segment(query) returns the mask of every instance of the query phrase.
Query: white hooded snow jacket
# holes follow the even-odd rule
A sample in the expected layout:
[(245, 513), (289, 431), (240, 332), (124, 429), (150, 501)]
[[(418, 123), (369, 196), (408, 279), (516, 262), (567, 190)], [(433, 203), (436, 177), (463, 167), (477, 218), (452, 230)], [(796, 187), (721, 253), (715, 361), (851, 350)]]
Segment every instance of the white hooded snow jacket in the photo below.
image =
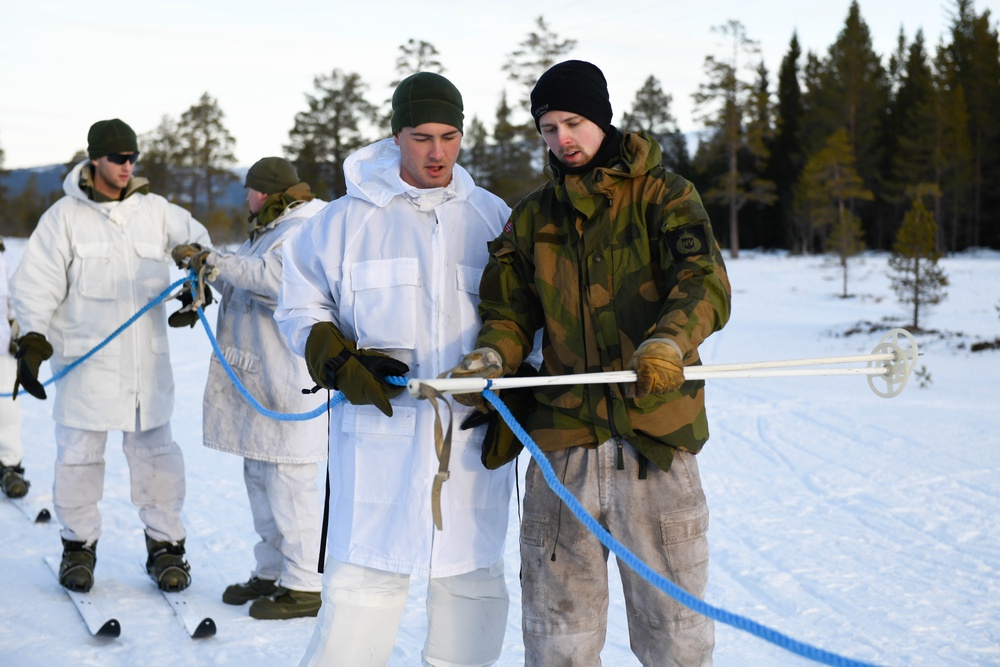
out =
[[(6, 252), (0, 252), (0, 308), (3, 312), (3, 316), (0, 320), (0, 356), (7, 356), (11, 340), (11, 321), (15, 319), (12, 300), (9, 287), (9, 283), (11, 270), (7, 263)], [(10, 391), (10, 387), (5, 387), (1, 390), (5, 392)]]
[[(479, 280), (488, 257), (487, 246), (499, 233), (510, 211), (501, 199), (475, 186), (468, 172), (456, 164), (451, 184), (443, 189), (418, 190), (400, 180), (400, 153), (391, 137), (355, 152), (344, 162), (348, 193), (302, 227), (285, 245), (283, 286), (276, 317), (293, 350), (302, 355), (311, 326), (320, 321), (331, 321), (361, 349), (377, 349), (410, 365), (409, 378), (433, 378), (456, 365), (473, 347), (480, 324), (477, 312)], [(433, 434), (434, 411), (428, 401), (418, 401), (404, 392), (392, 400), (393, 417), (385, 417), (376, 407), (340, 403), (334, 410), (331, 429), (330, 473), (331, 477), (330, 552), (338, 560), (399, 573), (453, 576), (494, 564), (503, 554), (513, 473), (512, 465), (497, 471), (486, 470), (479, 460), (484, 427), (462, 432), (458, 427), (469, 410), (456, 403), (449, 479), (442, 486), (443, 531), (436, 531), (432, 522), (431, 489), (438, 467)]]
[[(209, 244), (208, 231), (185, 210), (158, 195), (134, 193), (122, 201), (96, 203), (78, 186), (83, 167), (91, 163), (86, 159), (75, 166), (63, 181), (65, 195), (44, 213), (26, 245), (23, 256), (11, 282), (15, 311), (22, 335), (33, 331), (45, 335), (55, 350), (50, 362), (53, 376), (99, 344), (170, 285), (170, 249), (181, 243)], [(167, 340), (166, 303), (178, 304), (167, 299), (151, 309), (95, 355), (57, 381), (52, 417), (57, 423), (77, 429), (135, 431), (137, 406), (142, 431), (167, 424), (173, 411), (174, 387)]]
[[(251, 240), (245, 241), (235, 254), (213, 251), (206, 262), (219, 271), (217, 279), (223, 283), (215, 333), (223, 356), (250, 394), (265, 408), (286, 414), (307, 412), (323, 404), (327, 394), (303, 395), (301, 391), (314, 386), (302, 357), (292, 353), (273, 318), (282, 276), (282, 244), (299, 224), (319, 212), (326, 204), (324, 200), (314, 199), (307, 202), (297, 202), (288, 207)], [(261, 461), (276, 463), (307, 463), (325, 460), (327, 449), (327, 421), (324, 415), (310, 420), (288, 421), (273, 419), (258, 412), (236, 388), (217, 357), (212, 354), (203, 404), (203, 443), (208, 447)]]

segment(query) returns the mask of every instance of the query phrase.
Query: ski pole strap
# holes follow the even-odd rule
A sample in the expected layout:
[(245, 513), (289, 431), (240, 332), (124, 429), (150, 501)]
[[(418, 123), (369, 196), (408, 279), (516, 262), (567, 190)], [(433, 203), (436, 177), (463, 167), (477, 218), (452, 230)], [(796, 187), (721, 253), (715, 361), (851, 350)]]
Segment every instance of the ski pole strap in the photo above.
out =
[[(434, 478), (432, 489), (432, 515), (436, 530), (443, 530), (443, 521), (441, 501), (441, 495), (444, 482), (448, 480), (450, 476), (449, 468), (451, 449), (453, 413), (450, 403), (441, 392), (428, 385), (424, 385), (418, 397), (428, 399), (435, 412), (434, 428), (435, 448), (439, 464), (438, 471)], [(447, 428), (443, 430), (439, 404), (443, 404), (448, 409)]]

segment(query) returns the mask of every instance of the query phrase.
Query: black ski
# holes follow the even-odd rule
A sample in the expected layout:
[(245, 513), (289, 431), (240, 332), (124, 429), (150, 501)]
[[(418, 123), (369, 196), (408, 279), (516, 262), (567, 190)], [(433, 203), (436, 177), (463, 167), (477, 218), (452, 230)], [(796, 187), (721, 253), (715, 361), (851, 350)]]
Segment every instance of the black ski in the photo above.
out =
[[(59, 584), (73, 602), (76, 608), (93, 636), (112, 638), (119, 637), (121, 632), (121, 628), (118, 620), (103, 613), (93, 601), (88, 594), (70, 590)], [(45, 561), (58, 581), (59, 577), (59, 561), (53, 557), (46, 557)]]

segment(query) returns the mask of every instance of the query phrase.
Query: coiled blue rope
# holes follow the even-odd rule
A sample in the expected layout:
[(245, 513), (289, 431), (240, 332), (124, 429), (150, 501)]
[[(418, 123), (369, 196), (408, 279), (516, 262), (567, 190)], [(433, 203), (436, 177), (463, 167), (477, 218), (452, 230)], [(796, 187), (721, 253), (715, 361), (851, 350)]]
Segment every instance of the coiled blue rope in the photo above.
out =
[(486, 389), (481, 393), (498, 412), (514, 433), (528, 450), (541, 470), (545, 480), (553, 491), (585, 526), (597, 537), (600, 542), (637, 573), (656, 587), (682, 604), (703, 615), (757, 636), (788, 651), (817, 662), (838, 667), (875, 667), (875, 665), (854, 660), (805, 644), (747, 618), (710, 605), (684, 590), (651, 568), (632, 553), (593, 518), (559, 480), (547, 458), (494, 392)]

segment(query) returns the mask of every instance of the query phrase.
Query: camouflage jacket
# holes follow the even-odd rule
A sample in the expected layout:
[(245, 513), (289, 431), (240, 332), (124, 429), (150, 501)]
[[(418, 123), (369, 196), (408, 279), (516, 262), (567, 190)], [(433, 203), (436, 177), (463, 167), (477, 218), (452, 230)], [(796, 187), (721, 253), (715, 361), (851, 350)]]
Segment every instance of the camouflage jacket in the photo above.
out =
[[(628, 133), (609, 166), (562, 178), (550, 168), (552, 180), (518, 203), (500, 236), (490, 244), (490, 258), (480, 285), (482, 327), (477, 344), (498, 350), (505, 361), (504, 374), (512, 373), (530, 351), (535, 331), (543, 327), (542, 375), (561, 375), (624, 370), (636, 347), (647, 338), (671, 339), (681, 348), (686, 366), (699, 364), (698, 345), (729, 320), (731, 292), (722, 256), (700, 197), (690, 182), (662, 169), (660, 148), (647, 134)], [(571, 446), (595, 446), (617, 436), (626, 440), (662, 470), (669, 469), (675, 447), (698, 453), (708, 438), (703, 381), (688, 381), (677, 391), (636, 400), (625, 396), (619, 384), (536, 387), (537, 408), (525, 425), (542, 450), (552, 451)]]

